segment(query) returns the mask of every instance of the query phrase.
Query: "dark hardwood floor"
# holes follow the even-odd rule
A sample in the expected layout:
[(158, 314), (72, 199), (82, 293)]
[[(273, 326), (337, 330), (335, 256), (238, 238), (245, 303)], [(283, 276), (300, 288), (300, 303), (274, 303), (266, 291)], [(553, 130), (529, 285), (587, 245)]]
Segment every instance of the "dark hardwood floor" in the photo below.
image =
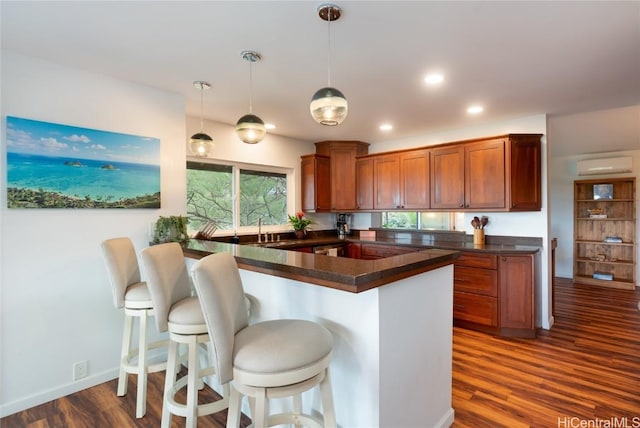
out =
[[(453, 352), (453, 406), (455, 410), (454, 428), (471, 427), (598, 427), (640, 427), (640, 313), (637, 306), (640, 292), (575, 285), (561, 278), (557, 282), (555, 323), (551, 331), (541, 330), (536, 339), (507, 339), (454, 327)], [(26, 427), (32, 428), (59, 427), (73, 428), (114, 427), (158, 427), (160, 423), (163, 372), (149, 375), (147, 416), (135, 420), (135, 376), (131, 378), (127, 397), (116, 397), (116, 379), (97, 386), (1, 419), (1, 428)], [(226, 412), (198, 419), (199, 428), (224, 427)], [(184, 427), (184, 419), (173, 416), (173, 427)], [(211, 399), (214, 393), (207, 388), (202, 395), (202, 401)], [(243, 427), (250, 421), (244, 418)]]

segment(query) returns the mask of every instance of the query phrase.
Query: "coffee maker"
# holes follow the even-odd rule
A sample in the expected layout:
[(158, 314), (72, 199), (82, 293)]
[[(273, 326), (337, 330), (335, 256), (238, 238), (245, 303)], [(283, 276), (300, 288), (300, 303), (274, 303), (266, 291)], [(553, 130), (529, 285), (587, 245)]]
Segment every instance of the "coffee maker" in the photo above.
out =
[(336, 213), (336, 226), (337, 232), (339, 237), (344, 238), (345, 236), (350, 234), (351, 224), (351, 214), (345, 213)]

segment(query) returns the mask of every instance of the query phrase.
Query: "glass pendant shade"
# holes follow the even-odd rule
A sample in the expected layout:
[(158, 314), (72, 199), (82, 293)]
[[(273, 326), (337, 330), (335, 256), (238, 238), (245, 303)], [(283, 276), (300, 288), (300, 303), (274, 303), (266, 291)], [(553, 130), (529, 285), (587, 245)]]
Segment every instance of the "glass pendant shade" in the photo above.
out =
[(190, 138), (189, 143), (189, 148), (192, 154), (198, 156), (205, 157), (209, 155), (213, 150), (215, 148), (215, 144), (212, 138), (208, 135), (204, 133), (196, 133)]
[(341, 10), (338, 6), (330, 4), (322, 4), (317, 10), (319, 16), (322, 20), (327, 21), (328, 36), (327, 75), (327, 86), (322, 88), (315, 92), (310, 103), (310, 112), (313, 119), (319, 124), (329, 126), (336, 126), (343, 122), (347, 116), (348, 108), (348, 103), (343, 93), (335, 88), (331, 87), (331, 68), (330, 64), (331, 50), (331, 22), (339, 19), (341, 15)]
[(266, 136), (266, 129), (263, 121), (257, 116), (252, 114), (248, 114), (241, 117), (237, 122), (235, 130), (239, 138), (244, 142), (248, 144), (255, 144), (260, 142)]
[(313, 96), (310, 105), (310, 113), (315, 121), (320, 124), (330, 126), (336, 126), (343, 122), (347, 116), (348, 110), (348, 104), (346, 99), (342, 92), (337, 89), (329, 87), (325, 87), (317, 91)]

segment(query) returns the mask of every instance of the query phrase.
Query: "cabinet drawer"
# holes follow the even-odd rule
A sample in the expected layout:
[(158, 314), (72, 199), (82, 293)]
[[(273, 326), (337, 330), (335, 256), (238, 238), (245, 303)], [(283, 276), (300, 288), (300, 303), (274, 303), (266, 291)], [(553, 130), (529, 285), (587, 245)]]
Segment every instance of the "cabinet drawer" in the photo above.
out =
[(413, 248), (390, 246), (384, 245), (362, 244), (361, 255), (363, 259), (367, 259), (384, 258), (398, 255), (405, 254), (417, 251), (417, 250)]
[(476, 323), (494, 327), (498, 326), (498, 320), (497, 299), (493, 297), (470, 294), (456, 291), (454, 292), (453, 315), (455, 319), (463, 320)]
[(454, 268), (454, 290), (494, 297), (497, 297), (497, 271), (495, 270), (471, 268), (457, 265)]
[(463, 266), (479, 268), (490, 269), (497, 269), (497, 256), (489, 254), (463, 252), (455, 261), (455, 265), (459, 266)]

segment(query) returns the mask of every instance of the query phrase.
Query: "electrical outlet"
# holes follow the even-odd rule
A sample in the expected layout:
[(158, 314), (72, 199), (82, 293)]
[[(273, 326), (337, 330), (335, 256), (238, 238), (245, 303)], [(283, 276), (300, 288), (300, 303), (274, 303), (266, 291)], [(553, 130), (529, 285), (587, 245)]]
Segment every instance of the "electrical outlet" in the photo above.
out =
[(88, 374), (88, 360), (78, 362), (74, 363), (73, 368), (73, 380), (76, 381), (86, 377)]

